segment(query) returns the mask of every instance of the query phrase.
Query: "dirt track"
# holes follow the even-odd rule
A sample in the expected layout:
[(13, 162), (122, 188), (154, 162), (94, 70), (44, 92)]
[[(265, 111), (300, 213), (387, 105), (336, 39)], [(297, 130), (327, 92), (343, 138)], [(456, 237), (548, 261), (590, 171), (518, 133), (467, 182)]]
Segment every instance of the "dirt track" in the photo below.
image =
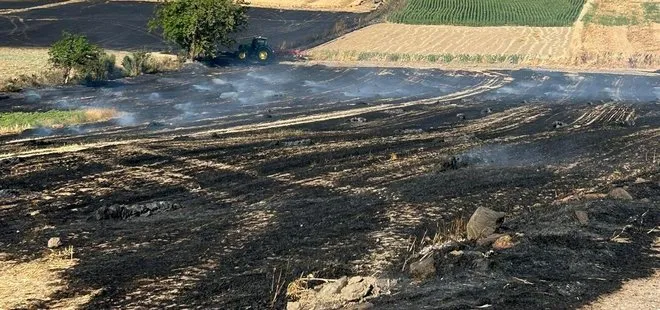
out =
[[(492, 257), (494, 267), (484, 274), (465, 271), (418, 285), (402, 284), (394, 295), (371, 301), (379, 308), (429, 307), (463, 308), (491, 304), (508, 309), (580, 306), (619, 287), (624, 279), (648, 277), (660, 265), (645, 253), (658, 233), (646, 233), (660, 217), (656, 205), (660, 196), (658, 168), (660, 109), (653, 77), (522, 71), (473, 73), (398, 69), (344, 69), (274, 66), (255, 69), (270, 91), (291, 87), (305, 77), (309, 82), (293, 88), (290, 96), (304, 99), (235, 97), (224, 103), (217, 100), (229, 87), (214, 78), (238, 88), (250, 67), (226, 71), (194, 68), (192, 72), (129, 80), (102, 88), (72, 88), (40, 91), (40, 100), (18, 97), (0, 101), (24, 109), (40, 109), (64, 99), (77, 106), (104, 100), (125, 107), (133, 106), (138, 124), (121, 127), (111, 123), (79, 133), (68, 131), (21, 141), (27, 135), (4, 138), (1, 163), (0, 189), (11, 189), (0, 200), (0, 243), (5, 261), (30, 262), (42, 256), (46, 239), (57, 234), (75, 248), (75, 265), (60, 275), (66, 285), (46, 300), (32, 302), (46, 307), (68, 299), (82, 300), (85, 308), (116, 308), (177, 306), (262, 309), (270, 304), (272, 280), (280, 271), (287, 282), (305, 273), (326, 278), (357, 274), (407, 278), (399, 272), (411, 238), (433, 233), (438, 225), (469, 214), (480, 205), (509, 213), (508, 229), (528, 235), (520, 246)], [(124, 219), (97, 219), (95, 213), (102, 207), (164, 200), (182, 207), (146, 216)], [(583, 197), (587, 193), (606, 193), (610, 187), (626, 185), (636, 200), (628, 202)], [(623, 235), (630, 243), (610, 242), (609, 238), (646, 210), (645, 220)], [(588, 209), (594, 224), (581, 228), (570, 216), (575, 208)], [(187, 122), (180, 119), (186, 112), (174, 107), (178, 93), (191, 100)], [(368, 87), (375, 82), (416, 94), (416, 98)], [(454, 170), (445, 168), (452, 155), (465, 159), (466, 165)], [(165, 122), (180, 120), (171, 126), (147, 122), (148, 118)], [(256, 105), (237, 109), (243, 98)], [(155, 91), (162, 100), (146, 100)], [(282, 307), (284, 300), (280, 294), (275, 305)], [(536, 283), (532, 287), (511, 277)], [(557, 120), (568, 126), (552, 128)], [(363, 89), (350, 89), (358, 80)], [(634, 183), (639, 176), (649, 182)]]

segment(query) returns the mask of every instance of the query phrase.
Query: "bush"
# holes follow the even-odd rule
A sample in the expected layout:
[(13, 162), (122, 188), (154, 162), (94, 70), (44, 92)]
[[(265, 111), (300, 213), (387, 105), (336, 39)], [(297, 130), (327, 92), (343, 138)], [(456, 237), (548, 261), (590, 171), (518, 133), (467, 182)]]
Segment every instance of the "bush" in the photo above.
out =
[(146, 73), (153, 73), (156, 71), (154, 67), (151, 62), (150, 54), (144, 51), (138, 51), (124, 57), (122, 64), (125, 74), (129, 76), (137, 76)]
[(50, 57), (49, 61), (57, 68), (63, 69), (64, 73), (64, 83), (67, 84), (73, 76), (74, 70), (86, 77), (88, 76), (99, 77), (101, 74), (102, 63), (104, 54), (103, 50), (97, 46), (90, 43), (85, 36), (64, 32), (61, 39), (52, 45), (48, 53)]

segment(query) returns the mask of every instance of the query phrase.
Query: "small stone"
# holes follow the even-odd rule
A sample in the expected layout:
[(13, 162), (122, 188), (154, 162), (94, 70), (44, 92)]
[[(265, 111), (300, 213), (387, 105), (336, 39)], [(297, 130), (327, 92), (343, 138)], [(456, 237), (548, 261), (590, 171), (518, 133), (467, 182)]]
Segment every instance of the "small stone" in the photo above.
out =
[(453, 250), (455, 251), (451, 251), (449, 254), (453, 256), (460, 256), (464, 254), (465, 253), (461, 250)]
[(577, 218), (580, 224), (584, 226), (588, 225), (589, 220), (588, 217), (588, 213), (585, 211), (581, 211), (577, 210), (579, 211), (575, 211), (576, 218)]
[(477, 245), (480, 246), (490, 246), (498, 239), (503, 236), (505, 235), (503, 234), (492, 234), (486, 237), (482, 238), (481, 238), (477, 240)]
[(499, 238), (494, 242), (492, 246), (494, 250), (501, 250), (508, 249), (514, 247), (513, 238), (509, 235), (504, 235)]
[(41, 213), (40, 212), (39, 210), (38, 210), (36, 210), (29, 213), (30, 216), (35, 216)]
[(413, 277), (419, 280), (427, 279), (435, 276), (436, 272), (435, 261), (433, 255), (429, 255), (429, 256), (417, 262), (411, 263), (410, 268), (410, 272)]
[(319, 295), (323, 295), (328, 296), (340, 293), (343, 287), (344, 288), (348, 283), (348, 277), (345, 276), (334, 282), (331, 282), (324, 284), (319, 292)]
[(484, 207), (479, 207), (470, 218), (467, 225), (467, 235), (469, 240), (476, 240), (493, 234), (501, 225), (506, 214), (502, 212), (498, 212)]
[(625, 189), (621, 188), (615, 188), (609, 193), (609, 197), (614, 199), (623, 200), (633, 200), (633, 198)]
[(563, 122), (559, 121), (555, 121), (553, 124), (553, 128), (558, 129), (565, 127), (567, 124)]
[(53, 237), (48, 240), (48, 245), (47, 243), (48, 248), (57, 248), (61, 246), (62, 244), (61, 239), (58, 237)]
[(637, 178), (636, 178), (635, 182), (636, 184), (645, 183), (649, 181), (643, 178), (639, 177)]

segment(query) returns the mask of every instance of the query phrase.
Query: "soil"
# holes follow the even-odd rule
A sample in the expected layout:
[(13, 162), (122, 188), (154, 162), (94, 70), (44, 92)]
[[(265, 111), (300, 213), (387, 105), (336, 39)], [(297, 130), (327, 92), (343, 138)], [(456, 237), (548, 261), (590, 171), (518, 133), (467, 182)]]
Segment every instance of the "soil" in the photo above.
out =
[(571, 31), (571, 27), (514, 27), (510, 26), (496, 27), (477, 27), (414, 25), (394, 24), (387, 23), (372, 25), (348, 34), (311, 50), (311, 52), (322, 50), (341, 51), (376, 52), (419, 54), (424, 55), (434, 54), (507, 55), (520, 55), (538, 58), (558, 58), (567, 57)]
[[(0, 100), (1, 109), (39, 109), (66, 99), (70, 104), (115, 103), (119, 110), (132, 108), (140, 125), (105, 124), (84, 132), (56, 132), (37, 138), (23, 135), (4, 137), (0, 165), (0, 189), (14, 189), (0, 199), (0, 242), (4, 260), (20, 264), (41, 260), (49, 237), (61, 236), (64, 246), (73, 246), (75, 264), (57, 275), (61, 285), (46, 297), (31, 293), (35, 300), (16, 300), (9, 308), (30, 304), (54, 308), (59, 301), (76, 297), (81, 308), (163, 308), (167, 306), (231, 309), (285, 307), (284, 290), (272, 290), (310, 273), (319, 278), (366, 275), (401, 279), (393, 294), (370, 301), (379, 309), (424, 308), (468, 308), (490, 304), (495, 308), (518, 309), (582, 306), (622, 287), (625, 281), (650, 277), (660, 264), (650, 254), (660, 219), (659, 198), (660, 109), (654, 77), (526, 71), (481, 72), (398, 69), (358, 69), (311, 67), (272, 66), (211, 69), (195, 67), (183, 72), (125, 80), (105, 86), (38, 90), (41, 100), (28, 102), (23, 94)], [(508, 213), (503, 226), (510, 234), (521, 233), (513, 248), (495, 252), (485, 270), (461, 265), (422, 283), (412, 282), (401, 269), (413, 239), (433, 234), (455, 218), (467, 218), (480, 206)], [(176, 205), (145, 216), (96, 219), (93, 215), (102, 207), (149, 204), (154, 202)], [(239, 88), (260, 77), (266, 90), (291, 89), (284, 97), (237, 97), (223, 103), (217, 99), (230, 87)], [(614, 187), (625, 187), (635, 200), (621, 201), (586, 194), (607, 193)], [(583, 226), (573, 216), (576, 210), (588, 211), (589, 225)], [(187, 113), (174, 105), (189, 99), (191, 120), (178, 119)], [(395, 85), (409, 93), (387, 93)], [(162, 99), (147, 100), (152, 93), (159, 93)], [(552, 127), (557, 120), (567, 124), (561, 128)], [(462, 165), (450, 164), (460, 157)], [(358, 82), (363, 89), (351, 89)]]
[[(47, 47), (59, 38), (63, 30), (84, 34), (93, 42), (107, 49), (130, 50), (146, 49), (160, 51), (171, 51), (175, 48), (162, 40), (160, 35), (148, 31), (147, 22), (152, 18), (156, 3), (146, 2), (111, 2), (84, 1), (68, 3), (52, 7), (15, 13), (0, 17), (0, 47)], [(328, 36), (332, 37), (339, 23), (345, 30), (354, 27), (362, 14), (330, 12), (298, 11), (252, 8), (248, 11), (249, 27), (235, 37), (240, 41), (247, 40), (256, 35), (267, 36), (273, 48), (294, 48), (323, 40)]]

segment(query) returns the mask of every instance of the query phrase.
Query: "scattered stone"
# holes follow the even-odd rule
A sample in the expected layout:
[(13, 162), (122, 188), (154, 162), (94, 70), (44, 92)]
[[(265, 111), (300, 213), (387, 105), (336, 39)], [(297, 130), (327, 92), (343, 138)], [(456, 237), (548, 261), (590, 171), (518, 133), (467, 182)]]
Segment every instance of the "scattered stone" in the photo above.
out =
[(119, 205), (105, 206), (100, 208), (95, 212), (94, 216), (97, 220), (112, 219), (128, 219), (134, 217), (149, 216), (158, 213), (180, 209), (182, 205), (166, 201), (155, 201), (157, 202), (152, 202), (140, 204), (126, 205)]
[(297, 146), (301, 146), (310, 145), (312, 144), (312, 140), (310, 139), (301, 139), (303, 140), (287, 141), (286, 141), (282, 143), (283, 145), (288, 147)]
[(349, 304), (343, 307), (342, 309), (345, 310), (363, 310), (374, 309), (374, 305), (372, 303), (368, 302), (364, 302), (362, 303), (355, 303)]
[(639, 177), (637, 178), (636, 179), (634, 183), (637, 184), (646, 183), (649, 181), (643, 178)]
[(589, 221), (588, 214), (586, 211), (582, 211), (578, 210), (579, 211), (575, 211), (575, 215), (580, 224), (584, 226), (588, 225)]
[(1, 190), (0, 191), (0, 198), (18, 198), (20, 195), (20, 191), (15, 189), (3, 189)]
[(421, 280), (427, 279), (433, 277), (436, 273), (435, 260), (432, 254), (427, 256), (427, 257), (417, 262), (411, 263), (409, 269), (410, 267), (410, 272), (412, 276), (416, 279)]
[(503, 234), (491, 234), (491, 235), (481, 238), (477, 240), (477, 244), (478, 246), (482, 246), (489, 247), (490, 246), (497, 240), (501, 237), (505, 235)]
[(621, 188), (616, 188), (611, 191), (610, 190), (609, 196), (610, 198), (622, 200), (633, 200), (633, 198), (625, 189)]
[(340, 295), (342, 300), (349, 301), (357, 301), (369, 295), (374, 286), (373, 287), (373, 283), (375, 283), (375, 279), (356, 276), (349, 279), (347, 285), (341, 289)]
[(471, 217), (467, 225), (467, 234), (469, 240), (476, 240), (493, 234), (502, 224), (506, 214), (502, 212), (498, 212), (484, 207), (479, 207)]
[(39, 212), (41, 211), (35, 210), (37, 211), (33, 211), (28, 214), (31, 216), (35, 216), (41, 213)]
[(341, 278), (334, 282), (326, 283), (326, 284), (322, 286), (321, 290), (319, 292), (320, 295), (330, 295), (339, 294), (344, 287), (348, 284), (348, 277), (345, 276)]
[(400, 134), (419, 134), (424, 132), (424, 130), (422, 129), (405, 129), (401, 130), (396, 130), (395, 133)]
[(47, 244), (48, 248), (50, 248), (51, 249), (60, 247), (62, 244), (61, 239), (58, 237), (53, 237), (49, 239)]
[(564, 127), (568, 125), (567, 124), (563, 122), (559, 121), (555, 121), (553, 124), (553, 128), (555, 129), (559, 129)]
[(454, 250), (448, 253), (451, 255), (454, 256), (460, 256), (464, 254), (465, 253), (461, 250)]
[(483, 109), (481, 112), (482, 115), (486, 115), (489, 114), (493, 112), (491, 108), (485, 108), (487, 109)]
[(492, 246), (494, 250), (502, 250), (511, 248), (515, 245), (511, 236), (509, 235), (504, 235), (499, 238), (494, 242)]
[(167, 126), (167, 124), (163, 122), (157, 121), (152, 121), (148, 123), (146, 127), (148, 129), (153, 129), (162, 128), (166, 126)]
[(456, 117), (461, 120), (465, 120), (466, 118), (465, 114), (463, 113), (460, 113), (456, 114)]
[(354, 117), (350, 119), (349, 122), (354, 123), (363, 123), (367, 122), (366, 118), (362, 117)]

